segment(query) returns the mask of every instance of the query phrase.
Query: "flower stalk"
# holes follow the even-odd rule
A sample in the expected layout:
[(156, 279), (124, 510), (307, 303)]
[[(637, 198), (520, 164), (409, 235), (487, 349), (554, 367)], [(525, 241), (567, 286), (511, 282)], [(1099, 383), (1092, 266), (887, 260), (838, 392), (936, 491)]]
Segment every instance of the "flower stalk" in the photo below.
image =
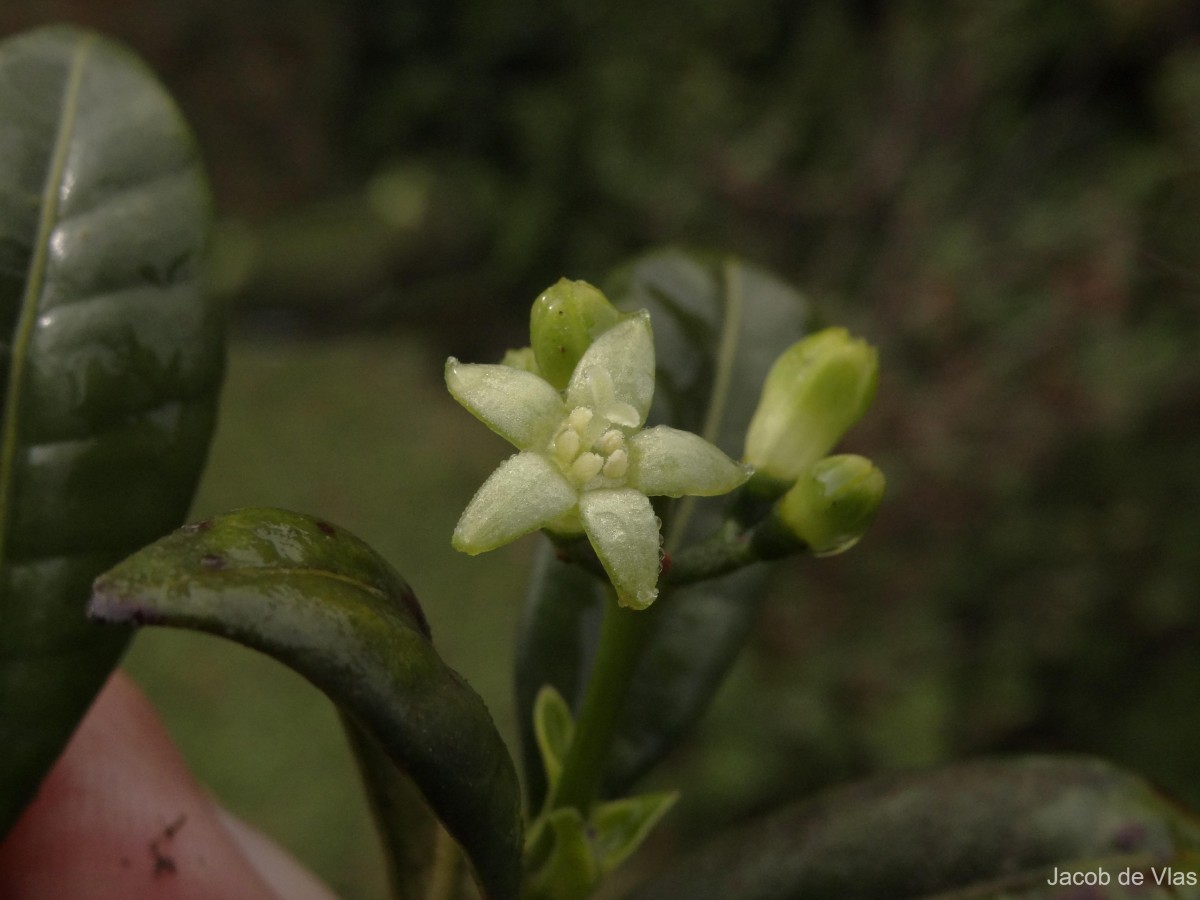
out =
[(621, 607), (615, 600), (605, 603), (597, 654), (577, 718), (575, 735), (564, 761), (562, 773), (550, 800), (551, 808), (573, 807), (585, 814), (599, 796), (604, 770), (641, 650), (653, 624), (650, 615)]

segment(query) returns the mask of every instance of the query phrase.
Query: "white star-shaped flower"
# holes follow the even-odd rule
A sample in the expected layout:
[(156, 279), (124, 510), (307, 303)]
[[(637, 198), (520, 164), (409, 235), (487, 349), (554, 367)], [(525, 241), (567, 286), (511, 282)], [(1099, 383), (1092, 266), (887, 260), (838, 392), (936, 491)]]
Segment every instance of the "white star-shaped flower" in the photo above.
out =
[(660, 525), (647, 496), (722, 495), (746, 481), (751, 471), (696, 434), (664, 426), (642, 429), (654, 391), (655, 354), (649, 316), (644, 310), (605, 330), (583, 353), (563, 393), (532, 372), (501, 365), (464, 364), (450, 357), (444, 371), (449, 391), (465, 408), (520, 450), (501, 464), (476, 493), (455, 527), (453, 546), (472, 555), (494, 549), (536, 529), (586, 534), (624, 606), (643, 609), (656, 599), (659, 567)]

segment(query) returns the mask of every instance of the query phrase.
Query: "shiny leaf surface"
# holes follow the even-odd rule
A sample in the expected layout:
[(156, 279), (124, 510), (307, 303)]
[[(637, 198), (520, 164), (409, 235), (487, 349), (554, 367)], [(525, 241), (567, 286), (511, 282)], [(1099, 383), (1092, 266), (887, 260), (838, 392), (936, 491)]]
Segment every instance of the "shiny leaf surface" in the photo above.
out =
[[(744, 436), (766, 374), (776, 357), (815, 323), (801, 295), (769, 274), (734, 259), (700, 257), (673, 250), (647, 255), (616, 275), (606, 287), (607, 296), (622, 310), (650, 310), (657, 357), (656, 384), (649, 424), (664, 424), (702, 435), (735, 459), (741, 456)], [(633, 683), (633, 689), (615, 741), (606, 787), (608, 795), (623, 793), (635, 779), (661, 758), (704, 710), (756, 621), (765, 582), (765, 567), (754, 567), (725, 577), (666, 593), (644, 614), (652, 618), (654, 630)], [(552, 559), (548, 550), (541, 557), (524, 616), (518, 665), (518, 698), (525, 747), (534, 744), (529, 729), (532, 701), (540, 684), (550, 683), (575, 705), (596, 640), (599, 599), (587, 577)], [(729, 497), (668, 501), (659, 506), (668, 553), (712, 533), (727, 508)], [(531, 802), (540, 804), (542, 784), (527, 768)], [(527, 765), (537, 758), (526, 750)]]
[(242, 510), (186, 527), (136, 553), (97, 580), (89, 612), (100, 621), (184, 627), (220, 635), (273, 656), (311, 681), (335, 702), (343, 714), (368, 732), (396, 766), (409, 775), (437, 816), (463, 847), (487, 896), (496, 900), (514, 897), (519, 889), (522, 834), (519, 788), (513, 764), (482, 700), (435, 652), (419, 603), (401, 577), (360, 539), (322, 520), (278, 510)]
[(384, 853), (392, 893), (400, 898), (426, 896), (437, 858), (438, 823), (416, 786), (396, 765), (371, 732), (348, 715), (342, 714), (342, 723), (366, 788), (367, 798)]
[(89, 626), (84, 611), (92, 579), (112, 563), (183, 521), (207, 451), (222, 368), (223, 338), (220, 317), (199, 288), (200, 259), (209, 219), (209, 194), (193, 140), (169, 97), (138, 60), (95, 35), (69, 28), (47, 28), (0, 42), (0, 381), (3, 391), (0, 443), (0, 834), (7, 830), (60, 750), (123, 648), (128, 635)]
[[(626, 896), (628, 900), (726, 900), (786, 900), (798, 897), (836, 897), (840, 900), (994, 900), (1024, 898), (1198, 897), (1200, 888), (1185, 881), (1200, 863), (1200, 821), (1151, 789), (1144, 781), (1101, 761), (1079, 758), (1032, 757), (1018, 760), (974, 762), (927, 773), (888, 777), (836, 789), (726, 835), (677, 862)], [(1141, 887), (1121, 886), (1121, 872), (1143, 872)], [(1078, 884), (1065, 883), (1056, 872), (1080, 875)], [(1171, 875), (1183, 876), (1184, 885), (1170, 885)]]

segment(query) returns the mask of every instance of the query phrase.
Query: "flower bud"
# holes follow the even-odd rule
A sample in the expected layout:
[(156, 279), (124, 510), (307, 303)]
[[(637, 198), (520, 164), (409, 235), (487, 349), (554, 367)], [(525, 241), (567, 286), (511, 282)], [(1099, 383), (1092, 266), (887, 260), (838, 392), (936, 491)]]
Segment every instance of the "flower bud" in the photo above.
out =
[(869, 459), (855, 455), (836, 455), (821, 460), (799, 477), (794, 485), (777, 504), (775, 515), (793, 534), (805, 543), (813, 554), (820, 556), (833, 555), (849, 549), (860, 539), (875, 516), (884, 494), (885, 478)]
[(775, 362), (767, 375), (759, 403), (747, 431), (744, 458), (762, 476), (790, 483), (826, 455), (847, 430), (866, 412), (876, 392), (878, 365), (876, 350), (864, 341), (852, 338), (844, 328), (828, 328), (805, 338), (788, 348)]
[(541, 294), (533, 304), (530, 330), (532, 350), (542, 377), (560, 391), (566, 387), (577, 364), (593, 340), (620, 320), (621, 314), (598, 289), (583, 281), (561, 280)]

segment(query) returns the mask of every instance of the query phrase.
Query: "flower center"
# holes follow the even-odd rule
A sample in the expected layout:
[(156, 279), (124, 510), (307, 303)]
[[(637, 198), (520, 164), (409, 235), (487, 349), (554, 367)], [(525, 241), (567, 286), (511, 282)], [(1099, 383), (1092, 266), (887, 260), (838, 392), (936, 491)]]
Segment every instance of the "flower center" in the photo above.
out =
[(551, 442), (551, 452), (574, 485), (581, 490), (599, 477), (607, 478), (607, 483), (622, 482), (628, 471), (628, 454), (625, 444), (625, 434), (618, 428), (613, 428), (605, 416), (597, 416), (591, 407), (581, 406), (572, 410)]

